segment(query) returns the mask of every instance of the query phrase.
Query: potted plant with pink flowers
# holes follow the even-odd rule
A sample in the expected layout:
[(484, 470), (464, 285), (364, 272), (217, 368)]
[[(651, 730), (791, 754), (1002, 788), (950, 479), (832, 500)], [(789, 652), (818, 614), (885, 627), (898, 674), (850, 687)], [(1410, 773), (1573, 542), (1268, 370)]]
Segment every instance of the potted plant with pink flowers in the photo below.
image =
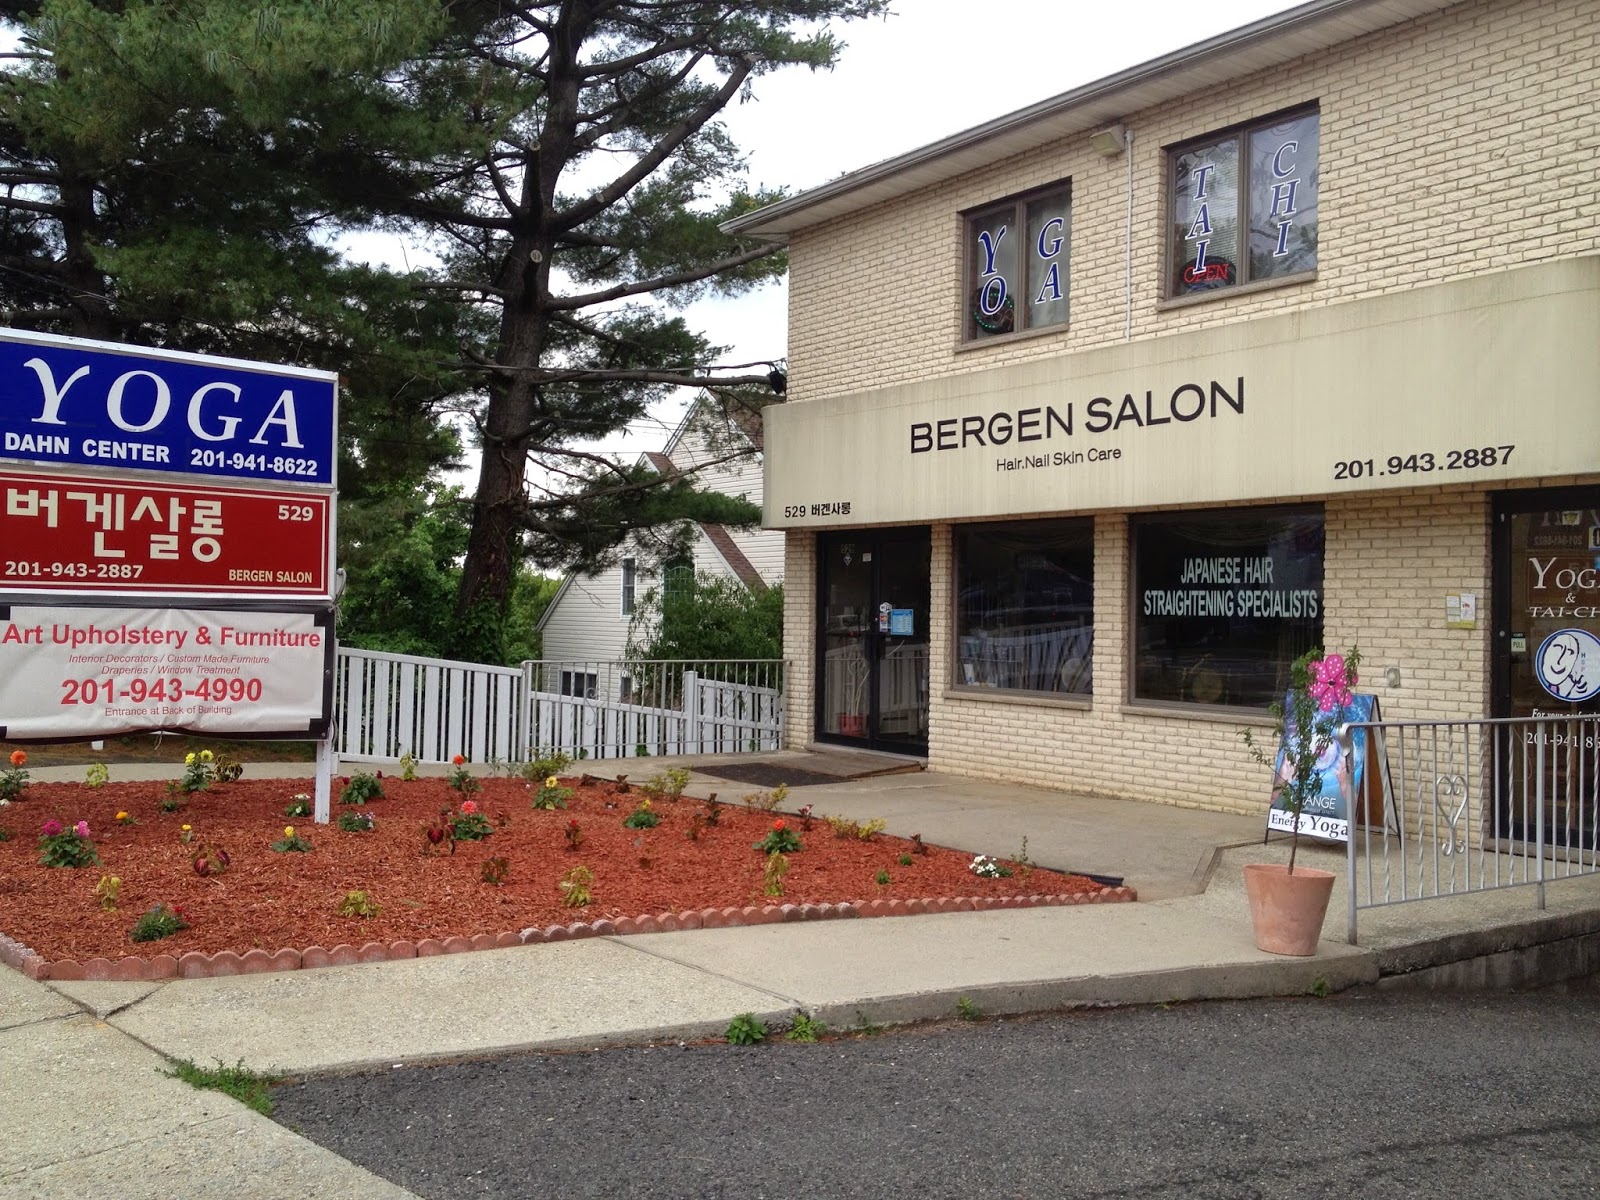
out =
[(1342, 656), (1315, 648), (1298, 657), (1291, 666), (1290, 684), (1284, 700), (1271, 708), (1281, 752), (1271, 756), (1248, 729), (1241, 734), (1255, 761), (1275, 771), (1273, 804), (1289, 813), (1291, 844), (1288, 864), (1246, 864), (1244, 874), (1257, 947), (1267, 952), (1307, 956), (1315, 952), (1335, 879), (1333, 872), (1296, 865), (1302, 813), (1308, 800), (1322, 793), (1322, 761), (1333, 748), (1357, 679), (1360, 652), (1354, 648)]

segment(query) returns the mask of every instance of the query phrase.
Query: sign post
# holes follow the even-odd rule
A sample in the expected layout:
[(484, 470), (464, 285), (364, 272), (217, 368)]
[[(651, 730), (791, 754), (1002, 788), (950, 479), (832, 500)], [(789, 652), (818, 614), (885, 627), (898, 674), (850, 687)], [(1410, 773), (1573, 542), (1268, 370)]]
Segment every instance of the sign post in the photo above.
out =
[(0, 737), (16, 741), (65, 742), (165, 731), (235, 738), (310, 738), (318, 741), (316, 821), (330, 820), (335, 581), (337, 376), (324, 372), (0, 329), (0, 677)]

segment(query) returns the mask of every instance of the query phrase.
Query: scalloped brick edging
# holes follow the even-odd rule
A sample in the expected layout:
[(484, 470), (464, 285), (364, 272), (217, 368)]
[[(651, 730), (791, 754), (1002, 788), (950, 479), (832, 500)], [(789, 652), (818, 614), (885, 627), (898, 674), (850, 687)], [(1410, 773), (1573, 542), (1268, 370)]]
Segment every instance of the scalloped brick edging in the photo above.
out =
[(49, 962), (32, 949), (0, 933), (0, 961), (35, 980), (82, 981), (162, 981), (179, 978), (207, 978), (389, 961), (604, 936), (617, 936), (815, 920), (876, 917), (1136, 901), (1136, 891), (1124, 886), (1084, 894), (928, 899), (881, 899), (830, 904), (791, 904), (710, 909), (526, 928), (518, 932), (406, 940), (292, 950), (169, 954)]

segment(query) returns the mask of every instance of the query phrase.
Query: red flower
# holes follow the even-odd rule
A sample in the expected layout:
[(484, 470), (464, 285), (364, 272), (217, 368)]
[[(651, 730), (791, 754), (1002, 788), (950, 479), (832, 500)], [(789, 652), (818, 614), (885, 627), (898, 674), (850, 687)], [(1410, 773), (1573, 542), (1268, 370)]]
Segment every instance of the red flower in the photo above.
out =
[(785, 828), (785, 820), (780, 819), (773, 822), (772, 828), (774, 832), (782, 832)]
[(19, 749), (13, 751), (10, 756), (10, 762), (13, 767), (21, 767), (26, 763), (27, 759), (26, 753)]
[(455, 754), (451, 760), (453, 765), (460, 766), (464, 764), (466, 760), (464, 756), (460, 754)]
[(471, 800), (465, 800), (460, 807), (462, 813), (470, 815), (477, 813), (477, 806), (475, 802)]

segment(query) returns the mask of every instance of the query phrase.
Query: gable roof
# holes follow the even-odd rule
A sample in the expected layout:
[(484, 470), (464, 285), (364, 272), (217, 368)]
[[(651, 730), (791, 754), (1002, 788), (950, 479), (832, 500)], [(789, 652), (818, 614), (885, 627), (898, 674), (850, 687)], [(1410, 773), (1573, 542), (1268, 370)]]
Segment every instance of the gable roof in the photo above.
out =
[(909, 152), (856, 171), (724, 223), (720, 228), (729, 234), (783, 243), (794, 232), (866, 208), (881, 205), (920, 189), (1062, 139), (1111, 126), (1129, 114), (1246, 76), (1385, 28), (1450, 7), (1460, 0), (1314, 0), (1302, 5), (1106, 77)]
[(702, 522), (699, 527), (732, 571), (750, 591), (764, 590), (768, 586), (748, 558), (738, 546), (726, 528), (720, 524)]

